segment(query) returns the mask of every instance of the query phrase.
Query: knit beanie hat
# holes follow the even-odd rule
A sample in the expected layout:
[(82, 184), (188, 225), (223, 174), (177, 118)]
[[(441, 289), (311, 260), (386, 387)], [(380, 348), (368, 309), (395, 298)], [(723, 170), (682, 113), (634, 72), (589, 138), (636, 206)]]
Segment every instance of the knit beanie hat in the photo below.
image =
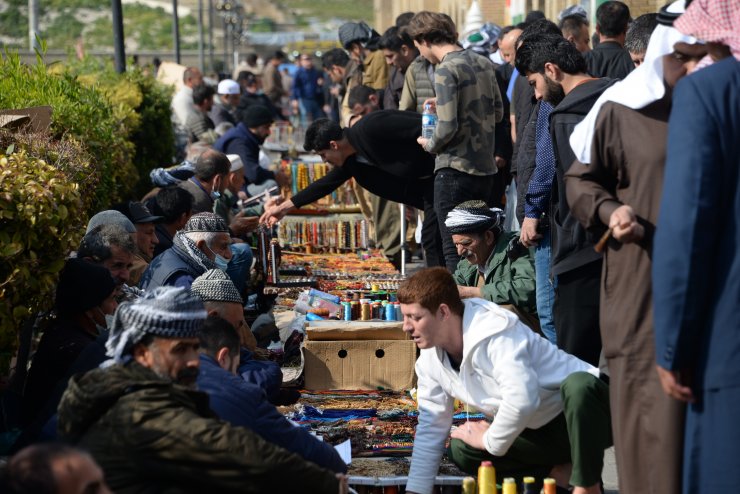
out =
[(208, 212), (204, 212), (193, 215), (188, 221), (182, 231), (183, 233), (198, 232), (221, 232), (228, 233), (229, 231), (228, 227), (222, 217), (214, 213)]
[(271, 111), (266, 107), (260, 104), (253, 104), (247, 108), (242, 117), (243, 123), (249, 128), (255, 128), (264, 125), (273, 123), (275, 119)]
[(113, 359), (105, 364), (122, 363), (134, 346), (147, 335), (168, 339), (183, 338), (196, 338), (207, 315), (202, 301), (183, 287), (160, 286), (132, 302), (125, 302), (119, 305), (114, 315), (109, 337), (106, 343), (107, 353)]
[(192, 284), (191, 288), (191, 292), (199, 297), (205, 302), (211, 301), (216, 302), (230, 302), (242, 304), (243, 301), (233, 282), (226, 273), (219, 269), (211, 269), (195, 279)]
[(76, 258), (72, 258), (67, 260), (61, 273), (56, 292), (55, 306), (58, 315), (69, 316), (78, 314), (98, 306), (115, 290), (116, 284), (108, 269), (85, 260)]
[(445, 224), (450, 234), (456, 234), (477, 233), (493, 229), (497, 227), (501, 228), (505, 219), (504, 212), (498, 208), (489, 208), (484, 201), (475, 200), (462, 203), (449, 212), (445, 221)]

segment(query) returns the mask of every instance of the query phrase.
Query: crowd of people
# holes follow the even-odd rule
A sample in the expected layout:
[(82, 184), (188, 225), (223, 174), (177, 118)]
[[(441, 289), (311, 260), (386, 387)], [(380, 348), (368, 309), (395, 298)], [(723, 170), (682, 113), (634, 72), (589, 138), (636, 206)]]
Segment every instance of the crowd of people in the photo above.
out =
[[(734, 425), (740, 370), (734, 359), (740, 336), (736, 310), (740, 301), (740, 138), (740, 3), (730, 0), (676, 0), (657, 12), (632, 19), (627, 4), (609, 0), (597, 7), (593, 40), (588, 13), (579, 5), (564, 9), (555, 23), (535, 10), (520, 24), (502, 28), (490, 23), (462, 37), (448, 15), (435, 12), (405, 13), (382, 36), (363, 22), (344, 23), (337, 35), (342, 46), (321, 55), (301, 54), (290, 84), (280, 69), (287, 57), (278, 50), (262, 65), (253, 57), (231, 78), (209, 87), (198, 68), (188, 67), (172, 103), (174, 127), (187, 145), (188, 159), (182, 166), (152, 171), (153, 190), (143, 198), (116, 204), (89, 219), (84, 237), (61, 271), (53, 308), (22, 386), (13, 455), (2, 470), (1, 483), (8, 492), (196, 492), (217, 489), (238, 492), (348, 492), (347, 466), (332, 447), (286, 420), (275, 406), (288, 401), (280, 369), (264, 349), (278, 334), (268, 310), (250, 328), (244, 313), (253, 302), (254, 255), (248, 239), (261, 225), (268, 229), (292, 210), (315, 201), (352, 179), (359, 203), (373, 226), (376, 245), (398, 266), (404, 244), (397, 204), (419, 212), (425, 266), (402, 283), (398, 293), (404, 329), (420, 350), (416, 366), (419, 415), (406, 493), (431, 493), (442, 454), (472, 475), (483, 460), (493, 462), (499, 477), (555, 479), (560, 493), (599, 494), (605, 449), (614, 445), (621, 493), (668, 493), (727, 492), (739, 482), (737, 429)], [(330, 173), (288, 199), (270, 193), (291, 179), (270, 167), (261, 148), (276, 120), (298, 118), (306, 127), (304, 147), (332, 166)], [(486, 417), (452, 428), (455, 399)], [(422, 113), (436, 112), (437, 125), (422, 138)]]

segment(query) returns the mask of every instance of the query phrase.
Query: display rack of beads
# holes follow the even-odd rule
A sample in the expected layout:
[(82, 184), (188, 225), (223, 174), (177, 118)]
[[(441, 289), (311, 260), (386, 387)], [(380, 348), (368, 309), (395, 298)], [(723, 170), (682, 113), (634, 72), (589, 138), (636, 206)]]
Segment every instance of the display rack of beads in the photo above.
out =
[[(286, 160), (281, 163), (281, 169), (291, 177), (291, 184), (288, 190), (285, 190), (291, 197), (305, 188), (310, 184), (322, 178), (328, 174), (332, 166), (325, 163), (309, 163), (298, 160)], [(341, 186), (330, 195), (316, 201), (316, 205), (324, 207), (337, 206), (357, 206), (357, 200), (352, 189), (351, 179)]]
[(331, 217), (287, 217), (279, 223), (278, 236), (282, 245), (301, 246), (310, 245), (317, 248), (330, 251), (368, 249), (368, 230), (366, 220), (360, 215), (335, 215)]

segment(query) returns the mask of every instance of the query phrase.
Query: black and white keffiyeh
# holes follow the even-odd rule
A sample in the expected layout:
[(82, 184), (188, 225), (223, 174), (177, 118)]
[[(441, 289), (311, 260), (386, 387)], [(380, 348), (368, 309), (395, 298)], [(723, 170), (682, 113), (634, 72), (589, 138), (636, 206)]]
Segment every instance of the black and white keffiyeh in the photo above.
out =
[(504, 211), (498, 208), (489, 208), (485, 202), (481, 201), (467, 201), (457, 206), (448, 213), (445, 224), (450, 234), (461, 234), (481, 232), (502, 226), (505, 218)]
[(165, 338), (195, 338), (207, 316), (202, 300), (182, 287), (162, 286), (144, 294), (137, 300), (120, 304), (115, 312), (108, 339), (106, 343), (107, 355), (112, 359), (105, 362), (104, 366), (124, 362), (135, 344), (139, 342), (147, 335)]

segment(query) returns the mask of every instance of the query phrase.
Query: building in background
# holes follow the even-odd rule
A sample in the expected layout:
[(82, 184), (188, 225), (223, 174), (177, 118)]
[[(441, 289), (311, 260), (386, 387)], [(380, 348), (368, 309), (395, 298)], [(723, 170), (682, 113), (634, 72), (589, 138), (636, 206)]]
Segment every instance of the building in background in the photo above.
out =
[[(591, 29), (593, 30), (593, 16), (598, 6), (606, 0), (374, 0), (374, 27), (378, 32), (382, 32), (395, 23), (395, 18), (401, 13), (410, 11), (415, 12), (426, 10), (446, 13), (451, 17), (460, 30), (464, 29), (469, 11), (474, 16), (478, 8), (485, 22), (489, 21), (502, 26), (522, 22), (529, 11), (540, 10), (544, 12), (547, 18), (556, 22), (558, 13), (565, 8), (578, 3), (582, 5), (591, 16)], [(656, 12), (665, 4), (667, 0), (623, 0), (629, 7), (633, 18), (645, 13)], [(477, 7), (472, 4), (477, 3)]]

